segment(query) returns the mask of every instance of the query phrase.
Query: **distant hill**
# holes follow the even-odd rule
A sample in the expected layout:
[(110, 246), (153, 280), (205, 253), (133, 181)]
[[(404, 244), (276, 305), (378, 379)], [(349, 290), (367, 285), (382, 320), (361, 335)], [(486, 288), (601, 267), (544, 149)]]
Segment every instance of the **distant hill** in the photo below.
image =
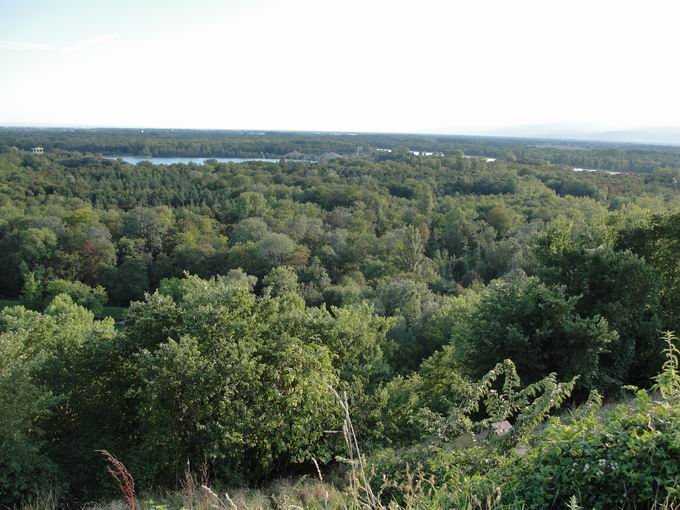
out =
[(680, 145), (680, 127), (658, 127), (636, 128), (613, 130), (597, 129), (582, 126), (553, 124), (543, 124), (539, 125), (530, 125), (505, 128), (486, 133), (490, 135), (529, 138), (559, 139), (627, 143), (659, 144), (668, 145)]

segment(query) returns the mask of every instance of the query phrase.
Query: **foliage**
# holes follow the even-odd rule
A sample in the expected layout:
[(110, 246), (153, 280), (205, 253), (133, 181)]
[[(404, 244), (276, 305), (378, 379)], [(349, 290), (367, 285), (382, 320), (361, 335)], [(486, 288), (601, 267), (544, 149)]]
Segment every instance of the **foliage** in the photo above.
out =
[[(43, 131), (7, 129), (0, 134), (0, 288), (5, 308), (0, 314), (0, 400), (7, 412), (0, 420), (1, 505), (18, 501), (73, 504), (117, 494), (95, 449), (117, 452), (143, 488), (169, 489), (188, 483), (185, 471), (203, 465), (215, 482), (263, 484), (278, 476), (337, 472), (337, 505), (360, 508), (479, 508), (497, 505), (648, 506), (657, 496), (673, 498), (676, 452), (677, 353), (670, 333), (665, 337), (667, 360), (663, 367), (658, 330), (678, 326), (678, 155), (673, 148), (575, 144), (567, 149), (513, 140), (394, 135), (248, 134), (150, 131), (147, 137), (127, 130)], [(308, 163), (291, 155), (277, 163), (135, 165), (63, 149), (114, 153), (280, 156), (296, 149), (310, 155), (334, 150), (344, 157)], [(328, 499), (303, 499), (304, 489), (260, 495), (272, 504), (329, 507)], [(603, 413), (597, 405), (618, 397), (623, 384), (656, 390)], [(599, 473), (578, 493), (577, 487), (603, 455), (629, 470)], [(576, 173), (560, 165), (633, 170), (639, 174)], [(583, 405), (572, 415), (543, 424), (565, 400)], [(344, 417), (351, 466), (344, 472), (339, 418)], [(205, 494), (201, 504), (231, 505), (221, 492), (216, 499)], [(39, 158), (21, 150), (39, 143), (48, 149)], [(119, 322), (100, 320), (116, 304)], [(498, 158), (464, 157), (462, 150)], [(363, 454), (376, 466), (375, 479)], [(55, 491), (40, 489), (51, 480)]]
[(101, 285), (94, 288), (78, 281), (71, 281), (60, 279), (56, 279), (43, 283), (38, 280), (34, 272), (27, 272), (24, 276), (25, 282), (21, 297), (21, 302), (29, 308), (37, 310), (43, 310), (56, 296), (61, 294), (68, 295), (75, 303), (88, 309), (97, 315), (101, 315), (104, 305), (107, 300), (107, 295), (105, 290)]
[[(327, 387), (335, 380), (330, 353), (324, 346), (301, 342), (299, 330), (286, 317), (286, 302), (267, 298), (258, 299), (246, 290), (217, 279), (208, 282), (189, 276), (180, 285), (172, 300), (160, 294), (151, 296), (131, 309), (126, 320), (126, 331), (129, 343), (146, 347), (135, 360), (140, 377), (133, 390), (140, 402), (140, 471), (146, 481), (171, 482), (182, 470), (188, 458), (195, 466), (205, 461), (215, 475), (225, 480), (256, 480), (277, 469), (309, 459), (311, 455), (326, 457), (330, 449), (323, 432), (334, 420)], [(144, 333), (158, 321), (168, 324), (167, 316), (172, 316), (175, 328), (166, 330), (151, 343)]]
[(298, 276), (292, 268), (285, 266), (280, 266), (273, 269), (269, 273), (263, 280), (264, 288), (269, 291), (270, 295), (276, 297), (298, 292)]
[(653, 402), (649, 396), (641, 392), (633, 405), (620, 405), (600, 416), (591, 414), (563, 423), (554, 420), (537, 438), (528, 455), (507, 467), (513, 474), (506, 493), (524, 501), (529, 508), (563, 508), (571, 494), (577, 496), (580, 503), (587, 508), (609, 508), (614, 507), (635, 508), (650, 507), (656, 502), (670, 498), (675, 500), (680, 496), (677, 491), (680, 474), (677, 459), (680, 454), (677, 437), (680, 415), (676, 406)]
[(529, 277), (521, 273), (515, 273), (502, 280), (496, 280), (485, 289), (467, 321), (454, 330), (452, 341), (460, 355), (462, 368), (471, 375), (480, 376), (494, 364), (507, 358), (512, 359), (516, 364), (518, 373), (529, 382), (536, 382), (546, 374), (560, 372), (564, 378), (579, 377), (578, 386), (586, 389), (596, 387), (600, 378), (600, 357), (618, 337), (617, 333), (609, 330), (606, 320), (600, 317), (584, 318), (576, 312), (577, 298), (565, 296), (564, 288), (548, 286), (535, 277)]
[(50, 482), (55, 473), (55, 466), (44, 454), (45, 439), (43, 428), (37, 425), (40, 419), (47, 417), (58, 400), (36, 377), (45, 360), (43, 355), (31, 353), (25, 337), (16, 332), (0, 332), (0, 407), (3, 411), (0, 415), (0, 505), (11, 505), (27, 495), (35, 495)]
[[(601, 360), (600, 386), (610, 393), (618, 391), (625, 382), (644, 386), (658, 370), (661, 362), (661, 347), (658, 332), (661, 327), (661, 312), (658, 277), (651, 266), (642, 258), (628, 251), (615, 251), (602, 235), (595, 232), (596, 228), (579, 227), (579, 234), (574, 233), (575, 225), (562, 222), (553, 225), (540, 240), (538, 251), (543, 266), (541, 271), (543, 280), (554, 285), (562, 285), (568, 295), (577, 298), (576, 309), (582, 316), (599, 315), (606, 319), (610, 329), (618, 333), (618, 339), (611, 344)], [(576, 236), (594, 238), (581, 242)]]
[(666, 358), (661, 371), (654, 379), (655, 383), (652, 389), (660, 391), (662, 397), (673, 403), (680, 395), (680, 376), (679, 365), (680, 351), (676, 345), (677, 337), (671, 332), (666, 332), (663, 337), (666, 344), (664, 352)]

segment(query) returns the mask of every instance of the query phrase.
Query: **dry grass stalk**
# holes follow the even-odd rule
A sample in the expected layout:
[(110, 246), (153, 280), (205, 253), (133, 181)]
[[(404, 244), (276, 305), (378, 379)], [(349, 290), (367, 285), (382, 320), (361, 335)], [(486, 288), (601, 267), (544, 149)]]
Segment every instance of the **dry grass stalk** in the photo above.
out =
[(343, 435), (347, 446), (349, 463), (351, 467), (350, 478), (350, 491), (358, 507), (362, 508), (379, 509), (385, 508), (380, 501), (380, 497), (375, 495), (371, 487), (364, 458), (359, 447), (357, 436), (351, 419), (346, 391), (341, 396), (334, 388), (332, 390), (343, 412)]
[(195, 482), (191, 469), (189, 461), (187, 461), (187, 465), (184, 473), (184, 477), (181, 483), (182, 487), (182, 494), (184, 507), (188, 510), (194, 510), (194, 496)]
[(128, 471), (123, 463), (106, 450), (97, 450), (106, 460), (111, 465), (106, 468), (117, 483), (122, 493), (124, 501), (127, 506), (130, 510), (137, 510), (137, 503), (135, 494), (134, 479)]
[(318, 463), (316, 459), (317, 458), (312, 457), (312, 460), (316, 468), (319, 479), (324, 490), (324, 506), (326, 510), (330, 509), (329, 504), (329, 493), (325, 485), (321, 471)]
[(206, 497), (206, 503), (210, 505), (209, 508), (223, 510), (229, 509), (234, 510), (238, 510), (237, 506), (225, 491), (224, 500), (223, 500), (213, 491), (206, 485), (202, 485), (201, 487)]

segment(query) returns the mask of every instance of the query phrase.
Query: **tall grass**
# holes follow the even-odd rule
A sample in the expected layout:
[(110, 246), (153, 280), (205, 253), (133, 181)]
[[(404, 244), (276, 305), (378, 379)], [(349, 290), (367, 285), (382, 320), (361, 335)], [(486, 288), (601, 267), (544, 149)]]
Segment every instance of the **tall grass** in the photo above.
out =
[(135, 493), (135, 486), (133, 477), (128, 471), (124, 464), (108, 451), (104, 450), (97, 450), (97, 452), (101, 454), (109, 464), (107, 470), (117, 483), (122, 494), (124, 502), (130, 510), (137, 510), (137, 501)]

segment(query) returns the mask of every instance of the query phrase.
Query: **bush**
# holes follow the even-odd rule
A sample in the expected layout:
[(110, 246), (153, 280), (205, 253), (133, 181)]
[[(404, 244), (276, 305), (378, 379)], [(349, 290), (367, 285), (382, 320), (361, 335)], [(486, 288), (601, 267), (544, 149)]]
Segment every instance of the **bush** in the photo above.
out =
[(12, 332), (5, 332), (0, 335), (0, 413), (0, 506), (11, 505), (27, 495), (34, 495), (49, 481), (54, 472), (54, 466), (44, 454), (44, 446), (41, 429), (35, 426), (36, 421), (48, 415), (56, 400), (48, 389), (39, 384), (35, 379), (44, 359), (44, 356), (31, 357), (23, 335)]
[[(465, 494), (481, 493), (485, 496), (493, 494), (497, 472), (512, 456), (515, 447), (524, 444), (538, 426), (571, 395), (575, 382), (558, 383), (554, 373), (536, 383), (523, 387), (512, 362), (505, 360), (488, 373), (477, 383), (467, 385), (464, 392), (460, 391), (457, 402), (451, 402), (447, 411), (440, 414), (426, 407), (417, 408), (427, 397), (399, 403), (400, 410), (411, 409), (415, 411), (405, 421), (403, 415), (397, 417), (403, 420), (404, 425), (416, 423), (430, 434), (421, 436), (421, 441), (407, 448), (379, 450), (373, 453), (370, 462), (374, 473), (373, 482), (384, 487), (384, 480), (390, 480), (392, 489), (387, 495), (400, 499), (399, 491), (394, 489), (407, 482), (414, 472), (428, 480), (431, 491), (443, 486), (453, 499)], [(416, 388), (423, 383), (420, 377), (414, 376), (403, 382)], [(401, 444), (413, 437), (400, 437)], [(433, 365), (442, 363), (435, 359)]]
[[(680, 500), (680, 364), (672, 333), (666, 333), (666, 362), (653, 390), (658, 392), (654, 399), (646, 390), (638, 391), (635, 399), (601, 411), (601, 397), (595, 392), (578, 410), (563, 418), (553, 417), (543, 429), (536, 428), (540, 421), (563, 401), (574, 382), (559, 388), (550, 377), (520, 391), (508, 390), (519, 383), (510, 362), (500, 365), (473, 388), (484, 391), (455, 409), (443, 423), (457, 422), (468, 427), (455, 427), (459, 432), (451, 442), (442, 441), (441, 434), (407, 448), (377, 450), (370, 458), (373, 488), (389, 501), (401, 503), (408, 500), (414, 481), (420, 480), (418, 499), (423, 505), (412, 508), (429, 508), (426, 504), (433, 496), (448, 501), (446, 507), (467, 507), (466, 502), (479, 502), (474, 508), (522, 508), (526, 509), (561, 508), (673, 508)], [(497, 412), (515, 409), (518, 415), (506, 417), (513, 423), (509, 432), (493, 434), (493, 426), (487, 435), (478, 432), (505, 415)], [(495, 391), (492, 384), (500, 374), (506, 374), (502, 393)], [(481, 421), (476, 417), (482, 408), (491, 417)]]
[(212, 474), (221, 480), (234, 483), (259, 481), (274, 472), (315, 457), (328, 460), (330, 452), (324, 429), (333, 428), (335, 411), (329, 386), (337, 384), (329, 350), (322, 345), (303, 341), (301, 329), (288, 317), (300, 312), (304, 318), (304, 307), (289, 309), (287, 299), (258, 298), (247, 289), (231, 286), (222, 279), (202, 280), (196, 277), (187, 277), (174, 286), (172, 296), (150, 295), (145, 302), (133, 304), (126, 320), (126, 332), (130, 346), (146, 347), (134, 359), (138, 382), (131, 391), (139, 401), (139, 452), (131, 468), (147, 483), (172, 484), (184, 471), (187, 461), (196, 466), (206, 463)]
[(680, 407), (663, 402), (658, 404), (642, 391), (633, 404), (623, 404), (599, 416), (590, 414), (563, 423), (556, 419), (542, 432), (527, 456), (509, 465), (511, 480), (504, 492), (509, 496), (524, 500), (528, 508), (564, 508), (571, 496), (576, 496), (580, 504), (587, 508), (649, 508), (655, 502), (671, 497), (679, 497), (680, 471)]
[(472, 377), (480, 377), (503, 359), (512, 359), (520, 376), (528, 382), (536, 382), (550, 373), (557, 373), (566, 378), (579, 377), (578, 387), (582, 389), (597, 387), (601, 379), (600, 358), (618, 338), (617, 332), (609, 330), (606, 320), (600, 317), (582, 317), (576, 310), (577, 298), (567, 297), (563, 288), (544, 284), (535, 277), (529, 277), (517, 270), (503, 279), (494, 281), (482, 292), (479, 303), (469, 315), (469, 319), (460, 323), (454, 330), (452, 342), (460, 354), (462, 366)]
[(55, 297), (60, 294), (65, 294), (71, 297), (74, 303), (84, 307), (91, 311), (97, 316), (101, 315), (104, 305), (107, 301), (107, 294), (104, 288), (99, 286), (93, 288), (81, 282), (59, 279), (48, 282), (45, 295), (45, 301), (48, 303)]
[(106, 291), (102, 286), (92, 287), (78, 281), (73, 281), (62, 279), (49, 280), (46, 284), (41, 281), (38, 275), (34, 272), (26, 272), (24, 276), (25, 281), (21, 297), (22, 304), (32, 309), (38, 310), (42, 310), (49, 305), (56, 296), (64, 294), (70, 297), (76, 304), (86, 308), (98, 316), (102, 313), (104, 305), (108, 299)]
[(527, 456), (507, 465), (505, 474), (510, 478), (506, 492), (525, 501), (528, 508), (563, 508), (571, 496), (576, 496), (580, 504), (590, 508), (650, 508), (658, 502), (680, 500), (680, 375), (678, 371), (678, 351), (674, 344), (675, 338), (671, 333), (665, 333), (667, 360), (654, 388), (660, 392), (660, 399), (655, 401), (644, 389), (638, 392), (634, 402), (618, 405), (611, 410), (598, 414), (595, 407), (586, 408), (573, 419), (562, 421), (555, 418), (537, 438)]

